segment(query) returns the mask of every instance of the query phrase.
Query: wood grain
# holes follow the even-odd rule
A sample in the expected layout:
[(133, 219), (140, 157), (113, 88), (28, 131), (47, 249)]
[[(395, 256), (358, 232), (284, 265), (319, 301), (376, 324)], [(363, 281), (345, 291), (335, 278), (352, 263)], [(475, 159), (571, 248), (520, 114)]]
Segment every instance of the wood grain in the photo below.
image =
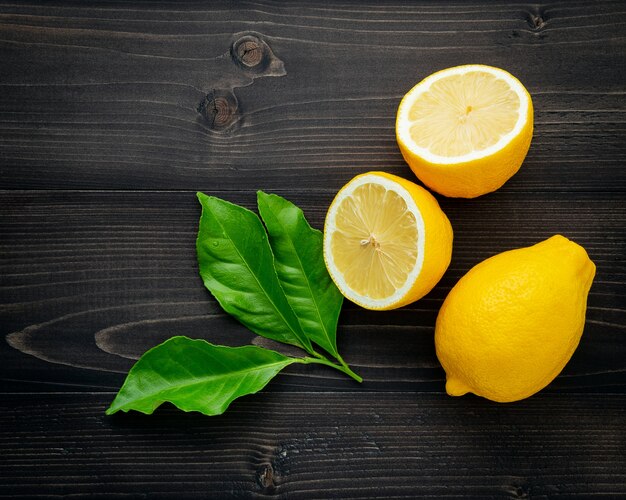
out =
[(44, 491), (49, 495), (91, 495), (97, 487), (99, 498), (121, 498), (132, 492), (150, 492), (150, 497), (308, 498), (414, 498), (419, 496), (501, 498), (591, 497), (617, 497), (626, 488), (623, 423), (626, 416), (624, 398), (617, 395), (592, 396), (544, 394), (516, 404), (500, 405), (476, 398), (459, 399), (419, 393), (356, 394), (299, 393), (295, 394), (265, 393), (237, 401), (225, 416), (209, 418), (164, 408), (156, 418), (133, 414), (104, 417), (108, 396), (101, 394), (38, 395), (35, 402), (30, 395), (3, 395), (0, 405), (0, 440), (3, 450), (0, 460), (0, 496), (30, 497)]
[[(257, 189), (260, 183), (268, 189), (287, 189), (298, 183), (335, 191), (357, 172), (383, 168), (395, 174), (410, 175), (394, 141), (394, 116), (400, 99), (415, 83), (434, 71), (470, 61), (495, 65), (509, 70), (527, 86), (535, 103), (535, 137), (522, 174), (503, 186), (503, 191), (608, 189), (607, 176), (612, 179), (610, 190), (626, 190), (624, 127), (625, 38), (626, 10), (621, 2), (585, 2), (577, 1), (531, 6), (474, 2), (463, 7), (428, 4), (378, 6), (353, 3), (330, 6), (323, 3), (215, 2), (209, 10), (196, 3), (143, 5), (132, 8), (105, 3), (73, 8), (69, 5), (4, 4), (0, 9), (0, 86), (1, 188), (184, 189)], [(241, 67), (230, 55), (233, 43), (253, 32), (271, 49), (279, 67), (254, 73)], [(234, 96), (222, 108), (230, 128), (215, 130), (213, 118), (198, 111), (213, 94)]]
[[(190, 1), (0, 2), (0, 337), (0, 462), (0, 497), (189, 498), (413, 498), (421, 496), (495, 498), (626, 497), (626, 348), (623, 341), (626, 327), (626, 188), (625, 159), (626, 6), (619, 0), (522, 3), (480, 0), (452, 3), (425, 1)], [(346, 302), (340, 320), (339, 349), (365, 380), (362, 386), (325, 367), (291, 367), (258, 395), (241, 399), (223, 417), (207, 418), (164, 407), (151, 417), (132, 414), (104, 417), (104, 411), (134, 360), (151, 346), (177, 333), (220, 343), (274, 345), (252, 334), (221, 311), (198, 278), (194, 242), (200, 213), (194, 191), (201, 190), (254, 209), (256, 189), (279, 193), (301, 206), (314, 227), (321, 228), (327, 207), (338, 189), (355, 174), (379, 168), (414, 180), (393, 138), (395, 112), (402, 95), (418, 81), (438, 69), (465, 63), (487, 63), (510, 70), (530, 90), (535, 108), (535, 134), (523, 168), (497, 192), (471, 201), (438, 198), (455, 231), (453, 262), (443, 279), (427, 297), (402, 309), (383, 313), (366, 311)], [(433, 332), (437, 312), (450, 288), (473, 265), (497, 252), (532, 244), (559, 232), (583, 245), (597, 266), (582, 343), (561, 375), (542, 393), (516, 404), (499, 405), (471, 396), (451, 398), (444, 394), (444, 375), (434, 353)]]

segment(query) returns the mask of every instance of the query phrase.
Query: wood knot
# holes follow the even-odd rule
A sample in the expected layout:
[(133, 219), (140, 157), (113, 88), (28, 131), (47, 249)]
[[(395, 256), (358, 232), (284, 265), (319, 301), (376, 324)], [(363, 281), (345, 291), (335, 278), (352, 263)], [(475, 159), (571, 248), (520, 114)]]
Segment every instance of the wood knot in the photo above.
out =
[(265, 42), (255, 35), (244, 35), (233, 42), (230, 48), (230, 53), (234, 61), (242, 68), (248, 71), (252, 71), (258, 73), (266, 70), (270, 63), (270, 50)]
[(231, 56), (234, 62), (241, 68), (248, 72), (257, 73), (265, 73), (269, 70), (274, 73), (276, 63), (272, 61), (275, 57), (266, 42), (259, 37), (253, 34), (247, 34), (235, 39), (231, 45)]
[(274, 476), (274, 470), (271, 464), (268, 463), (263, 465), (257, 470), (256, 474), (256, 478), (257, 482), (262, 489), (267, 493), (271, 493), (275, 489)]
[(533, 31), (541, 31), (546, 25), (547, 21), (545, 17), (540, 11), (536, 13), (529, 13), (527, 20), (528, 24)]
[(513, 498), (517, 498), (524, 499), (531, 498), (531, 494), (530, 487), (522, 478), (518, 478), (520, 482), (516, 481), (512, 484), (505, 486), (505, 488), (507, 495)]
[(263, 56), (263, 47), (255, 37), (248, 36), (240, 39), (235, 42), (233, 49), (236, 57), (240, 63), (248, 68), (256, 66), (261, 63)]
[(239, 116), (238, 107), (238, 102), (236, 97), (231, 91), (219, 89), (213, 89), (211, 93), (207, 94), (203, 100), (198, 106), (197, 110), (205, 119), (208, 123), (211, 129), (215, 131), (223, 131), (231, 127), (237, 121)]

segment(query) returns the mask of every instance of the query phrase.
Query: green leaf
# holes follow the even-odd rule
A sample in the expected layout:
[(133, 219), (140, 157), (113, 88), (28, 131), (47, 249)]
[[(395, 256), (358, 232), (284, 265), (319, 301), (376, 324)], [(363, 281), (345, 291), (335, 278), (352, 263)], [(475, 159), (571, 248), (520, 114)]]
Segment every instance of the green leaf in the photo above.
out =
[(257, 196), (259, 212), (267, 228), (269, 239), (275, 258), (275, 268), (290, 305), (298, 317), (304, 333), (312, 340), (336, 358), (341, 359), (337, 351), (336, 340), (337, 323), (343, 300), (343, 296), (333, 282), (326, 268), (323, 257), (323, 236), (320, 231), (312, 228), (307, 221), (301, 209), (282, 197), (258, 191)]
[(110, 415), (120, 411), (134, 410), (150, 415), (163, 402), (170, 402), (183, 411), (197, 411), (207, 415), (217, 415), (223, 413), (234, 399), (244, 395), (256, 393), (284, 368), (293, 363), (308, 363), (307, 359), (289, 358), (277, 352), (254, 346), (230, 347), (213, 345), (203, 340), (194, 340), (179, 335), (147, 351), (137, 362), (130, 371), (122, 387), (106, 413)]
[(274, 266), (274, 258), (262, 223), (254, 213), (244, 208), (217, 198), (198, 193), (198, 198), (202, 206), (202, 213), (196, 246), (200, 273), (204, 283), (225, 310), (258, 335), (300, 347), (311, 353), (313, 350), (310, 341), (305, 335), (278, 279)]

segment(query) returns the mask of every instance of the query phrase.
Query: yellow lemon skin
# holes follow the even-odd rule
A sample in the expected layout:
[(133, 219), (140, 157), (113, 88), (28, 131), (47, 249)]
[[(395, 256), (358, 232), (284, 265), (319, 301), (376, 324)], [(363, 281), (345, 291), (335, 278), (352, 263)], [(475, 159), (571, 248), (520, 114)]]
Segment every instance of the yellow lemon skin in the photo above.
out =
[[(414, 152), (408, 144), (404, 142), (397, 132), (402, 125), (396, 120), (396, 137), (399, 148), (403, 157), (416, 176), (429, 188), (447, 197), (474, 198), (497, 190), (519, 170), (528, 152), (532, 140), (534, 121), (534, 111), (530, 94), (524, 89), (529, 101), (529, 105), (526, 114), (526, 123), (520, 132), (503, 148), (491, 155), (460, 163), (448, 164), (433, 163)], [(404, 100), (399, 104), (399, 110), (404, 106)]]
[(505, 148), (490, 156), (458, 164), (441, 165), (432, 163), (416, 155), (400, 141), (399, 147), (403, 157), (416, 176), (427, 186), (433, 190), (448, 197), (469, 198), (474, 198), (497, 190), (519, 170), (528, 152), (533, 134), (532, 115), (532, 106), (530, 107), (528, 120), (530, 124)]
[(578, 344), (584, 328), (587, 297), (595, 274), (595, 266), (581, 246), (560, 235), (556, 235), (533, 246), (509, 251), (494, 256), (478, 264), (459, 280), (444, 301), (436, 322), (435, 341), (437, 355), (446, 373), (446, 392), (453, 397), (470, 392), (497, 402), (511, 402), (527, 398), (547, 386), (561, 371), (570, 359)]

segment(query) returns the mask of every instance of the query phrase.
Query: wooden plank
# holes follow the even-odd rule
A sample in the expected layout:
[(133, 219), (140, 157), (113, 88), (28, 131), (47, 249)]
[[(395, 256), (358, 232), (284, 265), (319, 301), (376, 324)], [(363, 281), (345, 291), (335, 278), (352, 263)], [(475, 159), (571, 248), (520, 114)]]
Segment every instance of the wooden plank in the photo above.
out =
[[(141, 3), (57, 4), (0, 3), (0, 187), (10, 189), (41, 188), (180, 189), (256, 189), (260, 183), (270, 189), (284, 189), (303, 183), (314, 188), (336, 190), (355, 174), (376, 168), (410, 177), (394, 140), (394, 115), (401, 96), (418, 81), (437, 69), (476, 61), (506, 68), (521, 79), (533, 96), (536, 112), (536, 136), (522, 171), (503, 187), (503, 192), (549, 190), (586, 191), (625, 190), (624, 95), (626, 52), (624, 29), (626, 13), (621, 2), (610, 1), (525, 4), (476, 2), (446, 6), (425, 2), (379, 6), (377, 2), (348, 2), (334, 7), (322, 2), (283, 2)], [(233, 45), (246, 36), (257, 36), (262, 55), (244, 65), (232, 52)]]
[(109, 398), (102, 394), (30, 394), (1, 394), (0, 413), (0, 497), (22, 498), (37, 495), (90, 495), (96, 492), (99, 499), (131, 496), (202, 498), (210, 497), (265, 498), (414, 498), (418, 496), (440, 497), (521, 498), (568, 497), (597, 495), (618, 497), (626, 492), (625, 444), (623, 430), (626, 408), (623, 395), (540, 395), (517, 404), (499, 405), (476, 398), (455, 399), (440, 395), (414, 393), (360, 394), (266, 393), (238, 400), (226, 416), (208, 418), (164, 408), (151, 417), (134, 414), (106, 417), (103, 412)]
[[(183, 334), (224, 344), (239, 345), (253, 342), (271, 346), (226, 315), (203, 287), (196, 270), (195, 243), (199, 208), (193, 192), (51, 192), (4, 192), (0, 204), (0, 254), (0, 333), (11, 342), (0, 344), (0, 374), (4, 391), (78, 389), (112, 390), (119, 387), (127, 370), (142, 352), (173, 335)], [(432, 338), (436, 313), (452, 285), (475, 264), (497, 252), (532, 244), (559, 232), (584, 245), (599, 269), (589, 299), (586, 330), (579, 348), (561, 376), (550, 386), (550, 390), (623, 391), (626, 353), (623, 339), (626, 314), (624, 295), (626, 235), (622, 230), (626, 214), (622, 194), (563, 193), (507, 194), (498, 193), (471, 201), (440, 199), (456, 231), (452, 265), (434, 291), (417, 303), (395, 311), (372, 313), (346, 302), (340, 321), (339, 343), (347, 360), (366, 378), (361, 390), (402, 390), (443, 391), (443, 374), (435, 356)], [(291, 368), (267, 390), (355, 390), (355, 383), (330, 369), (307, 366)], [(280, 192), (302, 207), (314, 227), (322, 228), (325, 211), (334, 193), (310, 191)], [(212, 192), (254, 210), (254, 191)]]

